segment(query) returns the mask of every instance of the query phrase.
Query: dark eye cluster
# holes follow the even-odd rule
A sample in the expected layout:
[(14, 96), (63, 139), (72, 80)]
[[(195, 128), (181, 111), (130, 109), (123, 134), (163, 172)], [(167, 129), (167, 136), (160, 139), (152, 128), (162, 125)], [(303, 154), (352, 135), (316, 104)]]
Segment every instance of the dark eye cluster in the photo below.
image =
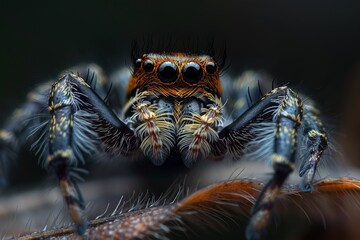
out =
[(172, 62), (166, 61), (167, 62), (163, 62), (159, 67), (157, 73), (160, 80), (164, 82), (168, 83), (172, 82), (176, 80), (178, 76), (178, 69), (176, 65)]
[[(176, 64), (170, 61), (166, 61), (161, 63), (157, 70), (157, 74), (160, 80), (166, 83), (170, 83), (175, 81), (180, 73), (180, 72)], [(192, 84), (196, 83), (202, 79), (203, 73), (203, 69), (198, 63), (194, 62), (189, 62), (181, 69), (181, 73), (185, 81)], [(135, 63), (135, 68), (143, 68), (145, 72), (152, 72), (155, 68), (155, 64), (151, 59), (146, 59), (143, 63), (141, 59), (137, 59)], [(217, 69), (216, 63), (212, 62), (208, 62), (205, 67), (206, 74), (212, 74), (216, 73)]]

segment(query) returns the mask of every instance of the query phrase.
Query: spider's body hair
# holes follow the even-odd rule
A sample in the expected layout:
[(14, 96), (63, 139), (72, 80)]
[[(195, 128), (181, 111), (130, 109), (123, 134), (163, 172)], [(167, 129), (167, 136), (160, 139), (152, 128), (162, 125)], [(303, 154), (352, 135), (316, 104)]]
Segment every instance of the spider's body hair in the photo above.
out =
[[(144, 155), (157, 165), (163, 164), (166, 159), (171, 155), (176, 157), (174, 151), (174, 146), (180, 152), (185, 165), (190, 166), (194, 164), (199, 158), (204, 159), (213, 153), (212, 144), (219, 141), (217, 131), (222, 125), (223, 121), (223, 106), (220, 99), (212, 95), (194, 98), (190, 101), (185, 99), (168, 99), (164, 96), (157, 96), (150, 92), (138, 92), (129, 102), (124, 109), (126, 116), (125, 121), (135, 130), (135, 134), (141, 142), (140, 147)], [(210, 103), (205, 107), (202, 99)], [(152, 100), (145, 100), (150, 98)]]
[[(154, 40), (152, 36), (148, 36), (147, 38), (134, 40), (132, 43), (131, 53), (130, 56), (133, 64), (137, 60), (135, 59), (141, 58), (145, 54), (151, 53), (160, 54), (167, 54), (176, 52), (183, 53), (187, 55), (204, 55), (209, 56), (215, 60), (218, 64), (221, 71), (221, 73), (225, 72), (229, 65), (227, 62), (227, 53), (226, 48), (224, 43), (215, 43), (214, 39), (210, 40), (200, 41), (200, 39), (190, 39), (186, 37), (183, 39), (172, 39), (169, 35), (167, 40), (163, 38)], [(136, 67), (132, 66), (133, 70)]]
[[(263, 160), (267, 161), (271, 160), (271, 154), (273, 153), (275, 134), (276, 120), (280, 112), (281, 107), (281, 103), (285, 97), (281, 96), (272, 100), (272, 105), (265, 109), (262, 114), (258, 116), (250, 122), (243, 128), (239, 131), (235, 131), (225, 140), (229, 147), (229, 151), (235, 159), (239, 159), (243, 157), (252, 160)], [(270, 91), (268, 95), (269, 95), (284, 88), (277, 88), (277, 89)], [(267, 95), (266, 95), (261, 98), (265, 98)]]
[(223, 106), (219, 98), (214, 99), (214, 103), (209, 105), (205, 108), (201, 108), (201, 115), (197, 113), (189, 113), (189, 116), (184, 116), (181, 118), (179, 132), (179, 140), (178, 144), (180, 152), (185, 152), (186, 156), (183, 156), (184, 162), (186, 166), (192, 166), (194, 162), (200, 159), (204, 159), (210, 155), (212, 151), (212, 144), (219, 141), (218, 132), (217, 133), (218, 128), (222, 127), (223, 123), (223, 117), (222, 110)]
[(140, 98), (134, 106), (134, 113), (131, 117), (130, 121), (136, 124), (135, 134), (142, 140), (140, 147), (145, 156), (147, 156), (151, 159), (154, 164), (159, 165), (163, 164), (166, 159), (170, 154), (170, 152), (176, 142), (174, 136), (176, 131), (173, 118), (171, 117), (171, 113), (165, 109), (161, 108), (156, 104), (151, 104), (151, 103)]

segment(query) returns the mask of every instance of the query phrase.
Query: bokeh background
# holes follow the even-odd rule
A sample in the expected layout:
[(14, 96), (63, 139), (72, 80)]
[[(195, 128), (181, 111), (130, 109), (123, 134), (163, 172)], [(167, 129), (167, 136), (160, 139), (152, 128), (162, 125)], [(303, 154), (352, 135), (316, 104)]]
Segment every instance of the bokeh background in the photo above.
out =
[(235, 1), (143, 1), (39, 1), (33, 2), (7, 1), (1, 0), (0, 5), (0, 70), (1, 74), (0, 85), (0, 121), (4, 120), (11, 110), (23, 100), (26, 93), (37, 83), (54, 77), (65, 68), (83, 62), (95, 61), (108, 72), (128, 62), (130, 50), (131, 41), (151, 35), (158, 39), (162, 36), (170, 36), (175, 39), (191, 36), (195, 39), (214, 39), (226, 45), (230, 66), (229, 73), (238, 74), (245, 69), (259, 69), (268, 71), (280, 83), (289, 83), (293, 87), (299, 88), (321, 103), (323, 111), (331, 117), (338, 116), (347, 93), (350, 78), (359, 63), (360, 43), (360, 3), (356, 1)]
[[(360, 165), (360, 95), (360, 1), (317, 0), (265, 1), (219, 1), (215, 0), (199, 1), (147, 1), (143, 0), (131, 1), (10, 1), (0, 0), (0, 123), (4, 123), (14, 108), (20, 105), (25, 99), (26, 94), (39, 83), (54, 78), (64, 69), (83, 62), (96, 62), (108, 73), (130, 63), (131, 41), (151, 38), (155, 41), (165, 42), (170, 39), (178, 44), (188, 41), (208, 42), (214, 40), (219, 49), (226, 45), (229, 65), (228, 74), (235, 76), (248, 69), (267, 71), (275, 80), (277, 84), (286, 84), (306, 94), (318, 102), (326, 120), (336, 132), (336, 136), (349, 136), (345, 140), (337, 139), (345, 148), (344, 152), (353, 163)], [(22, 161), (21, 166), (24, 171), (18, 172), (18, 184), (25, 183), (36, 176), (44, 173), (38, 168), (29, 168), (35, 164), (31, 161)]]

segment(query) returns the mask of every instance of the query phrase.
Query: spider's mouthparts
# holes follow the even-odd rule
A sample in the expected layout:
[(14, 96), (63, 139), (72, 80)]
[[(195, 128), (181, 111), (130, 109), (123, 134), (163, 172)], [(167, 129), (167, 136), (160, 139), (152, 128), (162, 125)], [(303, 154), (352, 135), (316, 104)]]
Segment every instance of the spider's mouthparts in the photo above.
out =
[[(144, 92), (139, 92), (132, 100), (132, 115), (128, 116), (129, 121), (135, 130), (135, 134), (140, 141), (140, 148), (145, 157), (149, 159), (156, 165), (162, 165), (167, 158), (171, 155), (171, 151), (176, 149), (180, 154), (183, 161), (186, 166), (191, 167), (200, 159), (204, 159), (212, 153), (212, 144), (218, 141), (219, 137), (217, 131), (223, 121), (221, 100), (209, 95), (205, 101), (203, 96), (181, 99), (162, 96), (154, 99), (150, 93)], [(131, 111), (126, 110), (127, 114)]]

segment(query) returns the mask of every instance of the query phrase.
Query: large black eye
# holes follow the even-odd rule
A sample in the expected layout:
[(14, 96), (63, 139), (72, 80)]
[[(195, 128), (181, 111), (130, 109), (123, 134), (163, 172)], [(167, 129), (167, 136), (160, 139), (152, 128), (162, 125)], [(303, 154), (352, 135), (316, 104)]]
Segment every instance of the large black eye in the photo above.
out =
[(135, 63), (135, 69), (137, 69), (141, 67), (142, 60), (140, 58), (136, 60)]
[(184, 67), (182, 71), (185, 82), (186, 81), (190, 83), (195, 83), (199, 81), (201, 79), (202, 75), (202, 70), (200, 65), (194, 62), (188, 62)]
[(158, 71), (158, 75), (161, 81), (169, 83), (172, 82), (177, 79), (178, 73), (178, 69), (176, 65), (172, 62), (166, 61), (168, 62), (164, 62), (159, 66)]
[(146, 59), (143, 65), (144, 70), (147, 72), (152, 72), (154, 68), (154, 64), (151, 60), (147, 59), (147, 61)]
[(215, 73), (217, 69), (217, 65), (213, 62), (208, 62), (206, 66), (206, 72), (209, 74), (213, 74)]

